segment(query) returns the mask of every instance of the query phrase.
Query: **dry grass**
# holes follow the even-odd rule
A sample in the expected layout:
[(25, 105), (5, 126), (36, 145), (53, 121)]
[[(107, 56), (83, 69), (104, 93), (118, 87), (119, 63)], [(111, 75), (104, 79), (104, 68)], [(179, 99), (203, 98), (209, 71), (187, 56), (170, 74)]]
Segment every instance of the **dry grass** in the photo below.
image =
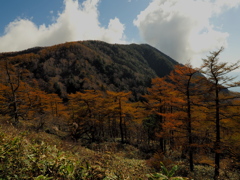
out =
[[(6, 138), (12, 138), (21, 134), (24, 134), (24, 141), (29, 144), (36, 144), (41, 145), (42, 141), (51, 146), (54, 146), (61, 151), (66, 152), (70, 152), (72, 160), (80, 162), (88, 162), (91, 166), (93, 172), (99, 172), (99, 175), (104, 174), (110, 179), (132, 179), (130, 180), (139, 179), (147, 179), (146, 174), (162, 170), (160, 167), (160, 162), (162, 162), (169, 168), (175, 164), (178, 164), (180, 169), (176, 174), (181, 176), (188, 177), (195, 180), (205, 180), (212, 179), (214, 170), (213, 164), (213, 160), (208, 157), (200, 156), (196, 157), (195, 162), (196, 164), (194, 173), (189, 173), (187, 163), (176, 161), (176, 156), (172, 153), (166, 157), (161, 153), (155, 153), (149, 160), (145, 160), (145, 155), (138, 149), (130, 145), (113, 142), (93, 143), (87, 147), (83, 147), (80, 142), (74, 142), (70, 140), (62, 140), (56, 135), (47, 133), (42, 131), (36, 132), (32, 130), (26, 130), (26, 127), (18, 128), (13, 127), (8, 121), (6, 117), (0, 117), (1, 128), (1, 132), (5, 134)], [(240, 179), (239, 173), (231, 168), (231, 160), (227, 159), (223, 159), (221, 162), (221, 179), (232, 179), (230, 180)]]

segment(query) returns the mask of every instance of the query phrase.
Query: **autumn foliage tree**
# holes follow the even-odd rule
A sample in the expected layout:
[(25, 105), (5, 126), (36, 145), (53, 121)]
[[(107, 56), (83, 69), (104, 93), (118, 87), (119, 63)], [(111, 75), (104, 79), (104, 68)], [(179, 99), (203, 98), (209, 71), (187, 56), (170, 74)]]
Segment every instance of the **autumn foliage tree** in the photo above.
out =
[[(131, 113), (129, 105), (127, 102), (129, 97), (131, 93), (129, 92), (117, 92), (107, 91), (108, 98), (111, 100), (111, 106), (116, 114), (118, 114), (119, 120), (119, 127), (120, 131), (121, 141), (123, 143), (125, 142), (124, 133), (124, 129), (126, 132), (126, 120), (127, 114), (128, 116), (130, 112)], [(126, 133), (125, 131), (125, 135)]]
[(224, 95), (224, 90), (229, 89), (227, 88), (233, 87), (240, 86), (240, 82), (233, 81), (235, 78), (227, 75), (240, 67), (240, 61), (229, 65), (227, 62), (219, 62), (219, 56), (223, 49), (221, 47), (218, 51), (212, 52), (207, 59), (203, 59), (203, 63), (202, 72), (206, 77), (208, 82), (204, 85), (208, 87), (208, 92), (209, 96), (207, 96), (208, 100), (207, 101), (209, 105), (208, 107), (213, 110), (215, 115), (213, 115), (215, 123), (215, 140), (214, 144), (215, 158), (215, 170), (214, 179), (217, 180), (219, 177), (220, 161), (220, 157), (223, 149), (222, 148), (223, 144), (221, 142), (222, 137), (221, 132), (221, 120), (225, 118), (226, 112), (227, 107), (231, 105), (230, 101), (237, 97), (231, 96), (231, 94), (225, 93)]
[(1, 114), (6, 115), (10, 117), (13, 125), (17, 126), (21, 120), (32, 122), (33, 126), (38, 129), (43, 127), (44, 124), (50, 119), (50, 115), (54, 117), (66, 116), (66, 111), (64, 112), (65, 107), (64, 106), (61, 99), (55, 94), (48, 94), (42, 91), (38, 88), (38, 84), (35, 80), (31, 78), (30, 72), (25, 69), (11, 59), (6, 58), (0, 61), (0, 67), (1, 71), (0, 76), (0, 98)]
[[(157, 135), (159, 138), (160, 149), (165, 153), (167, 137), (169, 137), (169, 135), (166, 130), (168, 130), (168, 128), (167, 129), (163, 128), (166, 127), (166, 114), (171, 108), (171, 96), (172, 92), (168, 90), (169, 84), (170, 83), (166, 82), (165, 78), (156, 78), (152, 80), (152, 87), (148, 89), (149, 93), (150, 94), (144, 96), (147, 100), (146, 109), (149, 110), (148, 117), (148, 118), (151, 122), (147, 123), (149, 124), (154, 123), (151, 130), (151, 136), (153, 136)], [(174, 129), (175, 124), (171, 123), (168, 123), (168, 127), (170, 124), (172, 126), (170, 128)], [(151, 141), (149, 140), (154, 138), (149, 136), (147, 141)], [(153, 117), (152, 114), (156, 115), (153, 119), (150, 117)]]
[(25, 82), (21, 80), (23, 79), (27, 76), (28, 72), (24, 69), (19, 68), (9, 63), (10, 59), (5, 59), (0, 62), (1, 76), (1, 86), (2, 96), (4, 97), (5, 101), (5, 111), (14, 119), (13, 124), (16, 125), (19, 123), (19, 118), (21, 117), (23, 118), (25, 114), (21, 106), (24, 106), (26, 98), (25, 100), (24, 97), (24, 93), (26, 86)]
[(167, 77), (167, 79), (171, 82), (172, 86), (172, 89), (174, 89), (177, 91), (178, 97), (182, 99), (182, 103), (178, 105), (182, 106), (182, 109), (184, 113), (182, 117), (187, 131), (188, 144), (189, 162), (189, 166), (191, 171), (193, 171), (194, 167), (193, 158), (193, 127), (193, 116), (194, 104), (196, 104), (197, 99), (197, 95), (199, 95), (201, 87), (199, 85), (202, 78), (199, 73), (199, 69), (194, 69), (190, 64), (186, 64), (185, 66), (180, 65), (176, 65), (174, 70)]
[(102, 93), (99, 91), (91, 90), (87, 90), (84, 92), (77, 92), (74, 94), (70, 94), (69, 97), (69, 108), (72, 120), (75, 125), (75, 129), (73, 129), (73, 134), (74, 138), (79, 139), (77, 138), (84, 136), (82, 135), (87, 135), (93, 142), (96, 141), (97, 136), (99, 132), (98, 133), (98, 128), (101, 122), (101, 117)]
[(106, 139), (111, 139), (115, 141), (119, 136), (122, 143), (130, 140), (134, 133), (130, 132), (130, 129), (134, 126), (133, 124), (137, 123), (141, 123), (142, 115), (138, 110), (142, 107), (137, 103), (133, 103), (129, 101), (130, 92), (117, 92), (109, 91), (103, 92), (96, 90), (87, 90), (83, 92), (78, 92), (69, 95), (69, 111), (71, 115), (72, 123), (74, 124), (73, 133), (72, 135), (77, 139), (81, 137), (87, 136), (92, 142), (96, 141), (100, 141), (105, 138)]
[[(153, 79), (152, 83), (152, 87), (148, 89), (150, 93), (146, 97), (148, 101), (147, 105), (150, 110), (150, 114), (155, 114), (159, 120), (158, 125), (159, 127), (155, 133), (160, 139), (160, 149), (164, 152), (167, 140), (171, 147), (177, 146), (182, 147), (182, 152), (185, 156), (188, 151), (189, 168), (192, 172), (194, 169), (194, 150), (196, 147), (197, 142), (193, 142), (193, 137), (196, 137), (196, 128), (199, 131), (200, 124), (194, 121), (200, 118), (200, 108), (197, 104), (202, 103), (200, 98), (204, 93), (205, 88), (202, 87), (202, 82), (206, 80), (199, 72), (199, 69), (195, 69), (189, 64), (184, 65), (176, 65), (174, 70), (167, 76), (163, 78), (159, 78)], [(173, 140), (176, 139), (177, 141)]]
[(151, 111), (149, 112), (156, 114), (159, 120), (160, 127), (158, 133), (156, 133), (160, 138), (160, 147), (164, 153), (165, 145), (168, 138), (168, 143), (172, 149), (175, 146), (181, 146), (186, 143), (184, 139), (188, 138), (188, 143), (192, 138), (191, 129), (192, 103), (192, 99), (193, 95), (192, 90), (190, 94), (190, 89), (193, 88), (193, 78), (191, 81), (191, 76), (193, 76), (197, 71), (188, 67), (178, 65), (175, 69), (170, 75), (163, 78), (157, 78), (152, 81), (152, 86), (149, 90), (149, 95), (145, 96), (148, 100), (148, 107)]

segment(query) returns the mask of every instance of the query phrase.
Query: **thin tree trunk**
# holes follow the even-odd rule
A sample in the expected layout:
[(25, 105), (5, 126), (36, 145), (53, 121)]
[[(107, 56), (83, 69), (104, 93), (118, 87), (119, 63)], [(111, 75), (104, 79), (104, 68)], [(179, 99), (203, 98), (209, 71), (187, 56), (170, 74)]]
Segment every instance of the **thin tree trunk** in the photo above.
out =
[(19, 115), (18, 108), (17, 97), (16, 93), (20, 85), (20, 75), (18, 72), (17, 81), (16, 87), (14, 87), (13, 80), (12, 81), (11, 76), (9, 70), (8, 62), (6, 60), (6, 62), (5, 66), (8, 79), (8, 81), (10, 85), (12, 95), (13, 103), (12, 102), (13, 106), (14, 119), (14, 123), (13, 123), (16, 127), (19, 121)]
[(214, 150), (215, 150), (215, 167), (214, 180), (217, 180), (219, 177), (220, 161), (220, 119), (219, 112), (220, 114), (219, 109), (219, 97), (218, 84), (217, 84), (218, 82), (217, 81), (215, 86), (216, 90), (215, 88), (216, 97), (215, 101), (216, 111), (216, 138)]
[(123, 124), (122, 120), (123, 122), (122, 117), (122, 109), (121, 102), (121, 98), (119, 98), (119, 113), (120, 119), (119, 123), (120, 131), (121, 139), (121, 143), (124, 143), (124, 139), (123, 128)]
[(193, 155), (193, 151), (192, 144), (193, 143), (192, 136), (192, 126), (191, 111), (190, 93), (189, 86), (190, 88), (190, 81), (191, 77), (188, 81), (187, 92), (187, 106), (188, 122), (188, 128), (187, 126), (188, 132), (188, 136), (189, 152), (189, 163), (190, 171), (194, 171)]

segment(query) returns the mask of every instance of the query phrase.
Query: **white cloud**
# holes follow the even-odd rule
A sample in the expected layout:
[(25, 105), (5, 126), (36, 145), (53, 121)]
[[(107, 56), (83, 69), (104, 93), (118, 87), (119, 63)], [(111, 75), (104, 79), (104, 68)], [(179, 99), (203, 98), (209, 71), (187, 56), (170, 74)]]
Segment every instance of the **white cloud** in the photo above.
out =
[(227, 32), (222, 32), (217, 30), (210, 21), (212, 17), (217, 16), (228, 9), (239, 6), (240, 0), (165, 0), (153, 0), (146, 9), (139, 14), (133, 23), (139, 28), (140, 34), (146, 42), (154, 46), (178, 61), (185, 62), (199, 56), (204, 53), (215, 50), (221, 46), (227, 46), (227, 39), (229, 35)]
[(98, 19), (99, 17), (99, 13), (97, 8), (100, 0), (86, 0), (81, 4), (76, 0), (64, 0), (65, 9), (54, 18), (55, 20), (53, 23), (47, 26), (44, 24), (38, 26), (28, 19), (21, 19), (19, 18), (12, 22), (6, 27), (4, 35), (0, 37), (0, 52), (12, 51), (21, 50), (32, 47), (37, 46), (44, 46), (56, 44), (61, 43), (68, 41), (89, 40), (101, 40), (106, 41), (110, 43), (125, 43), (125, 37), (124, 32), (125, 26), (120, 22), (118, 18), (110, 19), (108, 27), (104, 28), (100, 23)]
[(232, 8), (238, 8), (240, 4), (240, 0), (215, 0), (213, 3), (214, 11), (215, 13), (219, 13), (219, 14), (224, 11)]

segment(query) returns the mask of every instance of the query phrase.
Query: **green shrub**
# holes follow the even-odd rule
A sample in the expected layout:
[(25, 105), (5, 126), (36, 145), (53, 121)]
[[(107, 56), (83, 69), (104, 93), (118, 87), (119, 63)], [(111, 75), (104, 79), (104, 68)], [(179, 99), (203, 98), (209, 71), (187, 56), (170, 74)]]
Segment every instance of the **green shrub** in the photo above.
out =
[(148, 174), (147, 176), (149, 180), (184, 180), (187, 178), (179, 177), (173, 177), (178, 169), (178, 166), (176, 165), (174, 165), (169, 171), (166, 167), (161, 161), (160, 163), (161, 169), (161, 173)]
[(35, 180), (50, 179), (102, 179), (106, 176), (104, 170), (94, 166), (92, 167), (86, 162), (82, 162), (76, 157), (79, 157), (69, 152), (60, 151), (56, 146), (52, 146), (48, 145), (43, 142), (40, 144), (32, 144), (22, 135), (14, 137), (8, 136), (2, 133), (0, 135), (0, 179), (37, 179)]
[(151, 158), (147, 160), (147, 165), (152, 168), (153, 168), (157, 171), (159, 171), (163, 168), (161, 167), (162, 165), (158, 162), (162, 162), (165, 166), (166, 164), (166, 168), (171, 168), (171, 165), (174, 164), (175, 164), (171, 159), (167, 157), (161, 152), (156, 152), (156, 154), (155, 152)]

